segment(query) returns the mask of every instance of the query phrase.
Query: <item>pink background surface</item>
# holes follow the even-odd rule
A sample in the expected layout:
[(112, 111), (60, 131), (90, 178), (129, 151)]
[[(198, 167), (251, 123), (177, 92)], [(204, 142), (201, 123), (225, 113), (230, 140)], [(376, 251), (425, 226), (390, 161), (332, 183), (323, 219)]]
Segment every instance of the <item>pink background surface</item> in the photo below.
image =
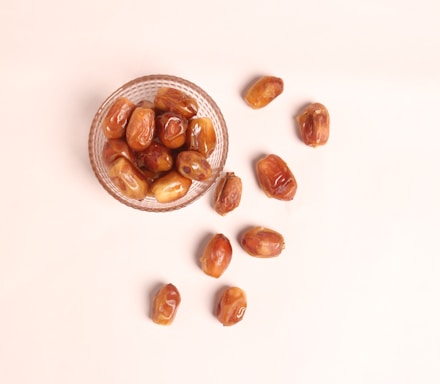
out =
[[(439, 131), (438, 107), (440, 102), (440, 4), (436, 1), (249, 1), (82, 1), (69, 2), (17, 0), (0, 5), (0, 78), (2, 191), (0, 245), (0, 384), (152, 383), (253, 383), (342, 384), (439, 383), (440, 339), (438, 222), (440, 214)], [(224, 218), (212, 211), (210, 193), (186, 209), (165, 215), (135, 211), (115, 201), (96, 181), (89, 165), (87, 150), (88, 131), (96, 109), (109, 94), (128, 80), (156, 72), (184, 77), (206, 90), (222, 109), (229, 128), (230, 145), (226, 168), (243, 178), (242, 206)], [(275, 153), (287, 160), (299, 183), (295, 200), (288, 203), (267, 199), (257, 186), (252, 164), (263, 153)], [(308, 101), (320, 101), (330, 109), (331, 133), (327, 146), (314, 150), (299, 142), (292, 116)], [(280, 231), (286, 238), (286, 249), (278, 259), (257, 260), (246, 255), (239, 247), (236, 235), (248, 225), (264, 225)], [(218, 281), (202, 274), (197, 262), (200, 241), (215, 231), (229, 236), (235, 252), (230, 267)], [(224, 329), (213, 315), (214, 298), (219, 289), (228, 284), (241, 286), (248, 293), (248, 308), (243, 322)], [(173, 282), (181, 291), (182, 303), (172, 327), (158, 327), (147, 317), (153, 291), (162, 282)], [(284, 78), (285, 92), (264, 110), (254, 111), (245, 105), (240, 93), (251, 79), (263, 73)]]

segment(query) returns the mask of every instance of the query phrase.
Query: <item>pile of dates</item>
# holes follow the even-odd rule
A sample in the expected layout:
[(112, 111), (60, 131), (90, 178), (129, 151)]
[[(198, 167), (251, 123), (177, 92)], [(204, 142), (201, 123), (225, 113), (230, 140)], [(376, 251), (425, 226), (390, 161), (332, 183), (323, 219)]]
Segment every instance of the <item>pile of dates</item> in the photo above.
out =
[(103, 149), (103, 159), (108, 169), (108, 176), (123, 195), (141, 201), (147, 196), (153, 196), (159, 203), (168, 203), (183, 197), (188, 191), (193, 181), (206, 181), (212, 176), (212, 170), (208, 158), (215, 149), (217, 137), (210, 117), (196, 117), (199, 107), (195, 99), (175, 88), (163, 87), (158, 90), (153, 101), (145, 100), (136, 104), (125, 97), (118, 97), (110, 107), (103, 121), (102, 129), (106, 139)]
[[(255, 175), (261, 189), (268, 197), (284, 201), (293, 200), (297, 189), (297, 182), (287, 163), (279, 156), (275, 154), (268, 154), (257, 161), (255, 168)], [(257, 226), (246, 229), (239, 237), (240, 246), (247, 254), (253, 257), (265, 259), (279, 256), (285, 248), (285, 242), (282, 234), (272, 229), (261, 226)], [(326, 144), (329, 137), (329, 114), (325, 106), (319, 103), (310, 103), (296, 117), (299, 133), (304, 143), (309, 146), (316, 147)], [(229, 239), (223, 233), (216, 233), (209, 240), (203, 249), (200, 256), (200, 268), (205, 274), (214, 278), (220, 278), (228, 267), (232, 259), (233, 250)], [(230, 326), (236, 324), (242, 320), (247, 308), (247, 300), (245, 290), (235, 286), (225, 287), (217, 299), (215, 314), (220, 323), (226, 326)], [(156, 293), (152, 305), (151, 317), (156, 324), (169, 325), (173, 322), (181, 301), (181, 296), (176, 286), (170, 283), (162, 286)], [(242, 192), (242, 186), (241, 179), (232, 172), (228, 172), (218, 181), (215, 193), (214, 210), (223, 216), (232, 211), (239, 206)], [(259, 109), (265, 107), (283, 92), (283, 80), (272, 76), (263, 76), (255, 81), (249, 88), (244, 96), (244, 100), (252, 109)]]

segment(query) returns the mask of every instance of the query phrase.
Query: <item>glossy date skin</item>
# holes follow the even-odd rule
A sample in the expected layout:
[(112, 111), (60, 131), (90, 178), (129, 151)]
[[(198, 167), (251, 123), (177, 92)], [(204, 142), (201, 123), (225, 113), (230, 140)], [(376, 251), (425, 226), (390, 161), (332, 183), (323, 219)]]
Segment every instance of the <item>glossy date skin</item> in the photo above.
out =
[(280, 78), (272, 76), (262, 76), (254, 82), (251, 86), (247, 91), (244, 98), (246, 102), (250, 107), (254, 109), (258, 109), (262, 108), (266, 106), (270, 103), (283, 92), (284, 86), (283, 80)]
[(260, 258), (272, 258), (280, 255), (285, 248), (285, 244), (284, 237), (278, 232), (268, 228), (260, 226), (257, 226), (249, 229), (242, 234), (240, 239), (240, 243), (243, 248), (249, 255)]
[(176, 167), (179, 173), (184, 176), (192, 180), (199, 181), (204, 181), (210, 178), (212, 174), (212, 169), (209, 163), (204, 156), (200, 153), (196, 151), (182, 151), (177, 155), (176, 160)]
[(185, 144), (186, 140), (186, 133), (188, 125), (188, 120), (176, 113), (172, 112), (166, 112), (161, 114), (157, 115), (156, 120), (156, 125), (157, 135), (160, 140), (162, 144), (171, 149), (176, 149), (181, 147)]
[(116, 99), (109, 109), (104, 119), (102, 127), (104, 135), (109, 139), (118, 139), (124, 137), (127, 124), (132, 113), (136, 106), (135, 104), (125, 97), (121, 97)]
[(149, 188), (148, 183), (141, 171), (134, 166), (131, 162), (124, 157), (119, 157), (108, 167), (108, 175), (114, 184), (123, 195), (138, 200), (142, 200), (147, 196)]
[(131, 116), (127, 125), (126, 131), (126, 135), (127, 145), (135, 151), (142, 151), (146, 149), (151, 143), (153, 139), (155, 130), (155, 114), (154, 110), (147, 108), (137, 107), (133, 112)]
[(313, 147), (321, 146), (326, 144), (329, 138), (330, 126), (330, 119), (328, 110), (322, 103), (312, 103), (305, 107), (297, 117), (296, 119), (299, 126), (301, 138), (306, 145)]
[(154, 323), (167, 326), (172, 324), (176, 316), (178, 308), (181, 302), (181, 297), (179, 292), (175, 285), (168, 283), (170, 284), (163, 285), (156, 294), (154, 298), (152, 308), (151, 317)]
[(240, 177), (236, 176), (234, 172), (227, 172), (219, 181), (216, 188), (214, 198), (215, 199), (214, 206), (215, 211), (222, 216), (224, 216), (235, 209), (240, 205), (242, 193), (242, 182)]
[(210, 118), (206, 117), (202, 117), (200, 118), (194, 118), (189, 121), (186, 138), (186, 143), (187, 149), (197, 151), (204, 155), (207, 159), (211, 155), (215, 148), (216, 144), (216, 135), (214, 127), (212, 122)]
[(236, 324), (242, 320), (247, 308), (247, 301), (246, 294), (241, 288), (237, 287), (228, 287), (222, 292), (219, 300), (217, 305), (216, 312), (217, 319), (225, 326), (231, 326)]
[(215, 278), (219, 278), (225, 271), (229, 265), (231, 261), (232, 257), (232, 248), (231, 244), (229, 240), (225, 235), (218, 233), (213, 236), (210, 240), (206, 246), (200, 259), (202, 271), (206, 274), (210, 276)]
[(163, 87), (158, 90), (155, 97), (154, 101), (154, 105), (157, 110), (164, 112), (174, 112), (182, 116), (187, 119), (194, 117), (197, 113), (199, 107), (196, 100), (190, 96), (181, 91), (177, 89), (167, 87)]
[(280, 157), (274, 154), (269, 154), (258, 161), (256, 165), (256, 173), (258, 182), (265, 194), (269, 197), (285, 201), (293, 200), (297, 190), (297, 182), (292, 172), (284, 160)]

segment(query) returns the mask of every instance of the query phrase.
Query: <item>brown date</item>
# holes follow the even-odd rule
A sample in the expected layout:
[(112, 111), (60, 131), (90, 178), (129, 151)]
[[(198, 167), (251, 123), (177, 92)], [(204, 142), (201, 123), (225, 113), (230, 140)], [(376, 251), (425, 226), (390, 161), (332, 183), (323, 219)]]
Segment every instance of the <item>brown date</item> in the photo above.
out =
[(126, 126), (132, 113), (136, 106), (127, 98), (123, 97), (119, 97), (110, 107), (104, 119), (102, 127), (105, 136), (110, 139), (115, 139), (122, 138), (125, 133)]
[(136, 153), (137, 163), (139, 167), (147, 169), (155, 173), (161, 172), (168, 171), (172, 168), (174, 160), (170, 149), (166, 147), (160, 143), (154, 141), (144, 150)]
[(166, 113), (159, 114), (156, 118), (156, 125), (157, 133), (158, 137), (163, 144), (167, 147), (171, 149), (175, 149), (180, 147), (184, 145), (186, 140), (186, 133), (188, 125), (188, 121), (180, 115), (176, 113), (172, 112), (164, 112)]
[(329, 136), (329, 130), (330, 120), (328, 110), (323, 104), (317, 103), (312, 103), (305, 107), (297, 117), (296, 119), (299, 126), (301, 137), (305, 144), (314, 147), (325, 145), (327, 143)]
[(181, 298), (180, 294), (178, 290), (173, 284), (169, 283), (161, 287), (156, 294), (153, 300), (152, 306), (151, 317), (153, 322), (160, 325), (171, 325), (173, 322), (176, 316), (178, 308), (181, 302)]
[(247, 308), (247, 300), (245, 292), (241, 288), (235, 287), (227, 287), (222, 293), (219, 301), (217, 305), (216, 312), (217, 319), (225, 326), (231, 326), (241, 321), (242, 320)]
[(121, 139), (108, 139), (104, 144), (102, 154), (104, 163), (108, 166), (115, 160), (119, 157), (123, 157), (125, 158), (134, 164), (136, 160), (135, 157), (134, 152), (130, 149), (125, 140)]
[(124, 157), (119, 157), (108, 167), (108, 174), (111, 180), (122, 194), (132, 199), (141, 200), (145, 198), (148, 192), (148, 184), (143, 174), (128, 160)]
[(262, 258), (269, 258), (277, 256), (284, 250), (285, 244), (283, 236), (279, 233), (271, 229), (259, 226), (247, 230), (241, 235), (240, 244), (247, 253), (252, 256)]
[(297, 190), (297, 183), (293, 174), (285, 162), (278, 156), (274, 154), (269, 154), (257, 162), (256, 167), (256, 173), (259, 184), (267, 196), (280, 200), (288, 201), (293, 199)]
[(239, 206), (241, 200), (242, 190), (242, 183), (241, 178), (237, 176), (232, 172), (227, 172), (219, 181), (216, 188), (214, 196), (214, 208), (217, 213), (223, 216), (230, 212)]
[(203, 117), (199, 118), (194, 118), (189, 121), (187, 132), (186, 141), (187, 148), (190, 150), (195, 150), (203, 154), (207, 159), (214, 150), (216, 143), (216, 135), (214, 127), (212, 121), (209, 117)]
[(171, 170), (171, 171), (160, 177), (154, 181), (151, 188), (151, 192), (158, 202), (163, 203), (168, 203), (176, 200), (184, 196), (188, 191), (192, 183), (191, 180), (183, 176), (175, 170)]
[(259, 109), (264, 107), (271, 102), (283, 92), (284, 85), (282, 79), (277, 77), (271, 76), (262, 76), (254, 82), (251, 86), (247, 91), (244, 98), (246, 102), (251, 108), (255, 109)]
[(194, 117), (198, 111), (198, 105), (196, 100), (190, 96), (181, 91), (180, 90), (168, 87), (161, 87), (157, 92), (154, 101), (155, 108), (160, 111), (166, 112), (171, 111), (179, 114), (187, 119)]
[(146, 108), (137, 107), (132, 113), (126, 128), (126, 139), (129, 146), (135, 151), (141, 151), (147, 148), (151, 143), (153, 139), (155, 128), (155, 114), (154, 110)]
[(204, 181), (210, 178), (212, 174), (212, 169), (209, 163), (204, 156), (200, 153), (196, 151), (183, 151), (179, 152), (176, 158), (176, 167), (179, 173), (184, 176), (192, 180), (199, 181)]
[(231, 244), (229, 240), (225, 235), (218, 233), (213, 236), (208, 243), (205, 248), (202, 255), (200, 260), (202, 269), (204, 273), (215, 278), (219, 278), (224, 272), (230, 264), (232, 256), (232, 248)]

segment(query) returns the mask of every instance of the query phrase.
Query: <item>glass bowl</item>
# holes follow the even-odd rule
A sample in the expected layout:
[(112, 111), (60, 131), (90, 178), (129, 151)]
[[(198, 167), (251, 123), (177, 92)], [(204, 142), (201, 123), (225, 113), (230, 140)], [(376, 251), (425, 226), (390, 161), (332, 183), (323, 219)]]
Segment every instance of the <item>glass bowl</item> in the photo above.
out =
[[(95, 114), (89, 133), (88, 149), (91, 166), (98, 180), (107, 192), (120, 202), (130, 207), (144, 211), (157, 212), (163, 212), (175, 210), (185, 207), (205, 194), (213, 185), (221, 173), (227, 158), (228, 146), (228, 136), (227, 127), (223, 116), (219, 108), (211, 97), (202, 89), (188, 80), (169, 75), (148, 75), (133, 80), (120, 87), (106, 99)], [(162, 87), (169, 87), (177, 89), (194, 98), (199, 106), (197, 117), (208, 117), (212, 120), (217, 140), (215, 148), (208, 160), (212, 168), (212, 176), (204, 182), (193, 181), (187, 194), (175, 201), (166, 203), (160, 203), (152, 196), (148, 196), (141, 200), (132, 199), (121, 193), (108, 175), (106, 166), (103, 159), (103, 148), (107, 139), (101, 127), (104, 119), (110, 107), (118, 97), (125, 97), (136, 103), (145, 100), (153, 101), (157, 90)]]

